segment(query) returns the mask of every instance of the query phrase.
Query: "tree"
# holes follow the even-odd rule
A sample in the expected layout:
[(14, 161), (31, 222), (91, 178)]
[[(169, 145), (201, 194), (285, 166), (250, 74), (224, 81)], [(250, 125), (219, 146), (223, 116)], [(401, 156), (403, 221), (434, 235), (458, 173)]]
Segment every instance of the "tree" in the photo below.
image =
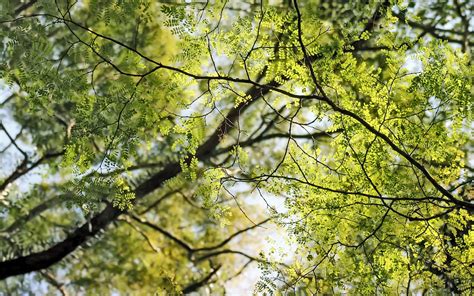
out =
[[(2, 231), (0, 272), (3, 288), (11, 293), (32, 289), (45, 282), (65, 295), (66, 291), (160, 293), (223, 292), (226, 281), (240, 274), (252, 262), (258, 262), (264, 274), (255, 289), (271, 293), (339, 294), (466, 293), (472, 291), (474, 248), (472, 188), (472, 86), (470, 1), (455, 1), (284, 1), (280, 3), (243, 2), (161, 3), (138, 0), (114, 1), (34, 1), (24, 2), (1, 1), (1, 74), (8, 96), (1, 104), (4, 110), (2, 160), (11, 167), (2, 171)], [(297, 244), (295, 254), (288, 259), (275, 252), (259, 252), (260, 245), (245, 249), (251, 233), (261, 233), (269, 218), (282, 227)], [(256, 198), (265, 202), (266, 209), (254, 205)], [(284, 209), (275, 206), (283, 199)]]

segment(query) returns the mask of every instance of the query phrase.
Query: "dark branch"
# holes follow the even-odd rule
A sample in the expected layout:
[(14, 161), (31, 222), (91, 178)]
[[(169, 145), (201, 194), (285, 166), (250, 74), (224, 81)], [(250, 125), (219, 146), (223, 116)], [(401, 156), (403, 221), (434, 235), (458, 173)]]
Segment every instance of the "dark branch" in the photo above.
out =
[(182, 292), (185, 294), (187, 294), (196, 291), (200, 288), (206, 285), (209, 281), (218, 271), (221, 267), (220, 265), (216, 268), (215, 268), (207, 275), (202, 279), (196, 282), (191, 284), (184, 288)]

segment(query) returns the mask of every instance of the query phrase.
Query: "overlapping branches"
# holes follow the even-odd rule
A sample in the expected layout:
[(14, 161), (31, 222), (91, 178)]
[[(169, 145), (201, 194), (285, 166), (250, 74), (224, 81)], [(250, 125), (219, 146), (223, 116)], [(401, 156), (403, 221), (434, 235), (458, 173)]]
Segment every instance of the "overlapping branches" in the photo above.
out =
[[(248, 88), (245, 96), (251, 98), (229, 110), (220, 123), (208, 136), (197, 149), (195, 155), (187, 155), (184, 163), (189, 163), (193, 157), (202, 162), (206, 162), (213, 158), (231, 151), (236, 147), (250, 147), (274, 139), (284, 139), (286, 143), (283, 157), (271, 173), (258, 176), (228, 176), (228, 180), (258, 183), (271, 179), (281, 179), (302, 184), (328, 192), (365, 197), (379, 201), (378, 206), (384, 207), (385, 211), (380, 221), (371, 234), (361, 240), (359, 244), (344, 246), (360, 248), (368, 239), (376, 236), (388, 214), (392, 212), (406, 219), (417, 221), (426, 221), (444, 216), (455, 209), (465, 209), (472, 211), (474, 207), (472, 203), (458, 198), (430, 173), (422, 160), (416, 158), (388, 135), (356, 113), (340, 106), (326, 92), (325, 88), (313, 67), (313, 63), (322, 56), (309, 54), (303, 38), (302, 15), (297, 0), (293, 2), (296, 13), (296, 22), (299, 47), (295, 48), (304, 57), (298, 62), (308, 70), (315, 91), (311, 94), (304, 95), (281, 88), (281, 83), (274, 80), (267, 83), (262, 82), (266, 74), (267, 68), (254, 80), (247, 72), (244, 78), (225, 75), (218, 71), (213, 59), (215, 75), (195, 73), (156, 61), (132, 46), (92, 29), (72, 18), (68, 12), (60, 12), (60, 16), (49, 14), (30, 14), (6, 22), (17, 22), (32, 18), (45, 17), (64, 25), (77, 42), (86, 47), (100, 59), (101, 63), (105, 63), (121, 75), (132, 77), (141, 81), (157, 71), (166, 71), (184, 76), (195, 81), (227, 83), (231, 82)], [(314, 140), (344, 133), (344, 129), (330, 132), (320, 131), (303, 134), (293, 134), (294, 126), (304, 127), (309, 124), (298, 122), (296, 118), (305, 102), (321, 102), (343, 117), (351, 118), (373, 135), (374, 139), (383, 143), (404, 159), (434, 187), (442, 197), (426, 195), (422, 197), (402, 196), (388, 196), (379, 190), (365, 169), (363, 161), (356, 157), (367, 180), (376, 194), (360, 191), (351, 191), (315, 184), (306, 177), (304, 170), (288, 150), (290, 142), (298, 145), (298, 140)], [(109, 204), (88, 222), (70, 233), (66, 239), (40, 252), (0, 262), (0, 279), (46, 268), (60, 261), (125, 213)], [(208, 247), (194, 248), (169, 232), (137, 216), (131, 215), (134, 221), (157, 231), (193, 255), (205, 251), (204, 255), (196, 256), (197, 260), (203, 260), (223, 254), (234, 253), (242, 255), (252, 261), (257, 259), (238, 251), (220, 249), (236, 236), (257, 226), (257, 225), (238, 232), (216, 245)], [(80, 34), (89, 34), (93, 40), (100, 39), (115, 45), (141, 58), (147, 65), (147, 70), (140, 72), (129, 72), (124, 70), (109, 57), (98, 50), (95, 45), (84, 40)], [(180, 174), (182, 170), (180, 162), (170, 162), (166, 164), (157, 164), (161, 169), (136, 187), (133, 191), (136, 197), (136, 204), (162, 186), (164, 182)], [(246, 139), (241, 140), (238, 122), (252, 106), (258, 104), (268, 105), (275, 117), (267, 123), (262, 120), (262, 132), (257, 134), (258, 129)], [(408, 215), (397, 210), (393, 204), (402, 202), (430, 203), (442, 209), (439, 213), (429, 216)], [(294, 99), (300, 103), (295, 112), (284, 115), (265, 99), (271, 93)], [(60, 156), (60, 153), (45, 157), (27, 166), (27, 155), (23, 154), (25, 159), (15, 172), (1, 186), (12, 182), (49, 158)], [(278, 169), (289, 155), (303, 179), (294, 176), (278, 175)], [(224, 148), (219, 147), (224, 136), (239, 131), (239, 141)], [(220, 267), (216, 267), (203, 280), (190, 285), (187, 289), (190, 291), (207, 282), (213, 277)], [(412, 27), (421, 29), (435, 36), (439, 29), (409, 22)], [(283, 132), (274, 130), (277, 119), (289, 125), (288, 131)], [(372, 30), (381, 13), (377, 12), (375, 18), (366, 26), (366, 30)], [(246, 68), (246, 61), (256, 46), (258, 39), (258, 34), (248, 55), (241, 57)], [(352, 43), (354, 50), (364, 50), (363, 42), (359, 40)], [(13, 137), (7, 133), (12, 144), (18, 148)], [(30, 213), (38, 212), (44, 208), (39, 206)], [(464, 34), (463, 45), (470, 45)], [(33, 214), (20, 221), (28, 221)], [(209, 47), (209, 53), (212, 60), (212, 51)], [(120, 117), (117, 122), (117, 131), (120, 123)]]

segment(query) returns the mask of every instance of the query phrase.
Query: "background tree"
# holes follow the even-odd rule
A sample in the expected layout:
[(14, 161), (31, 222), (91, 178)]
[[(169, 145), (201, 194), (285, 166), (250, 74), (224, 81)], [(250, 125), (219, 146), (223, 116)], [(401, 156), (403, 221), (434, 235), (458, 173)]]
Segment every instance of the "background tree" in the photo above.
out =
[[(472, 122), (471, 39), (470, 3), (458, 1), (367, 1), (296, 1), (268, 4), (236, 1), (171, 4), (131, 1), (61, 1), (1, 2), (2, 78), (7, 87), (2, 105), (4, 111), (2, 161), (11, 166), (2, 173), (2, 231), (0, 273), (3, 287), (11, 293), (31, 289), (45, 282), (62, 293), (81, 291), (104, 293), (125, 291), (178, 293), (196, 291), (221, 293), (227, 280), (240, 274), (249, 263), (257, 261), (265, 272), (256, 289), (268, 291), (315, 293), (468, 293), (472, 288), (473, 237), (472, 228), (472, 170), (469, 159)], [(245, 249), (247, 231), (262, 233), (269, 217), (286, 229), (297, 244), (295, 255), (285, 261), (277, 252), (258, 255), (259, 245)], [(263, 200), (267, 208), (254, 207), (255, 199)], [(284, 211), (275, 205), (284, 199)]]

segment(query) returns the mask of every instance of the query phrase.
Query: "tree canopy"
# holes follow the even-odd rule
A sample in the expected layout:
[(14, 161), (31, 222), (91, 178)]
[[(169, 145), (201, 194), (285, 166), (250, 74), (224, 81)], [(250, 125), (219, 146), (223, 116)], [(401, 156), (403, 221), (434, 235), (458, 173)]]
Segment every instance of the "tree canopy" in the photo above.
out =
[[(474, 278), (473, 116), (472, 55), (474, 24), (470, 17), (474, 7), (470, 0), (302, 0), (260, 1), (36, 0), (22, 1), (0, 0), (0, 290), (8, 294), (36, 293), (81, 294), (224, 294), (233, 280), (242, 294), (257, 293), (282, 295), (439, 295), (472, 293)], [(261, 276), (253, 278), (258, 267)]]

